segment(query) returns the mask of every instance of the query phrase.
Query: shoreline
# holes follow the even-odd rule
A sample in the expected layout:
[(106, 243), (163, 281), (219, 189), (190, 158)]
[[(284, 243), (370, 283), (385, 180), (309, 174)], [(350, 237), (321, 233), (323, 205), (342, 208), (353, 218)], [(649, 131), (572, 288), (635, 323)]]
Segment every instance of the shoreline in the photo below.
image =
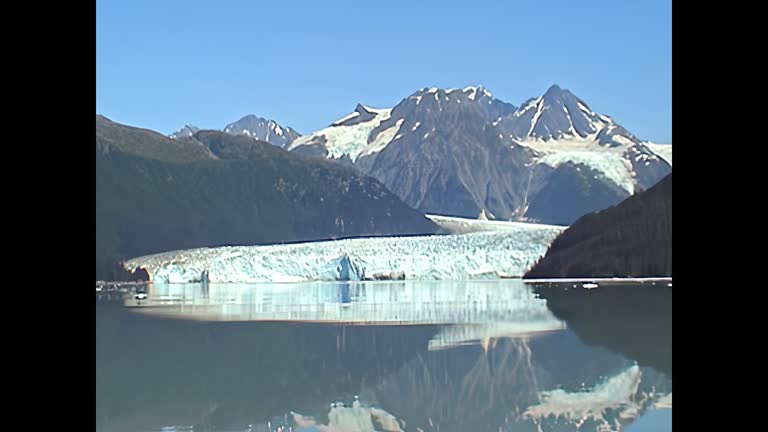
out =
[[(391, 283), (414, 282), (420, 281), (433, 283), (442, 281), (451, 282), (471, 281), (498, 282), (512, 280), (520, 280), (524, 283), (536, 284), (541, 283), (580, 283), (587, 282), (607, 284), (627, 284), (665, 282), (672, 282), (672, 277), (623, 278), (618, 277), (610, 278), (534, 278), (530, 279), (519, 277), (501, 277), (493, 279), (430, 279), (426, 280), (416, 279), (381, 280), (364, 280), (358, 281), (340, 280), (314, 280), (292, 281), (288, 282), (282, 281), (250, 282), (229, 282), (211, 283), (209, 284), (222, 285), (277, 284), (291, 284), (314, 283), (324, 282), (327, 283)], [(124, 286), (139, 286), (158, 283), (147, 281), (96, 281), (96, 285), (106, 288), (118, 288)], [(203, 282), (183, 282), (181, 283), (159, 283), (161, 285), (169, 284), (175, 285), (199, 284)]]

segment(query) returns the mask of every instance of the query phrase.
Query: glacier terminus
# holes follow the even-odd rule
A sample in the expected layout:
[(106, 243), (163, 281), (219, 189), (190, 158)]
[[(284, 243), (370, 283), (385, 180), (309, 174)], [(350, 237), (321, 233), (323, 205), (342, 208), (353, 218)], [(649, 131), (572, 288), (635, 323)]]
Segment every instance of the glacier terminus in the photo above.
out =
[[(197, 282), (228, 283), (321, 281), (348, 281), (394, 279), (423, 280), (457, 280), (519, 277), (545, 253), (549, 245), (565, 227), (517, 222), (485, 221), (464, 219), (462, 234), (403, 237), (375, 237), (276, 245), (203, 248), (169, 252), (130, 259), (125, 264), (126, 270), (133, 271), (144, 269), (153, 283), (186, 283)], [(443, 226), (456, 225), (458, 218), (430, 216), (432, 220)]]

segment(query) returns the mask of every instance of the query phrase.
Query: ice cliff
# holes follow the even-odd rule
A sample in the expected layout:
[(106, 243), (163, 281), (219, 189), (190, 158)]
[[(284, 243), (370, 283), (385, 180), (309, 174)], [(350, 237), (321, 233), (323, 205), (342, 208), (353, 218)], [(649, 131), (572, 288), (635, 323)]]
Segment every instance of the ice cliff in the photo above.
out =
[(443, 236), (365, 238), (282, 245), (206, 248), (178, 251), (136, 258), (128, 261), (125, 265), (129, 272), (144, 268), (155, 283), (184, 283), (205, 280), (216, 283), (285, 282), (312, 280), (343, 280), (404, 279), (458, 280), (482, 278), (519, 277), (540, 257), (545, 253), (548, 246), (564, 227), (509, 222), (502, 230)]

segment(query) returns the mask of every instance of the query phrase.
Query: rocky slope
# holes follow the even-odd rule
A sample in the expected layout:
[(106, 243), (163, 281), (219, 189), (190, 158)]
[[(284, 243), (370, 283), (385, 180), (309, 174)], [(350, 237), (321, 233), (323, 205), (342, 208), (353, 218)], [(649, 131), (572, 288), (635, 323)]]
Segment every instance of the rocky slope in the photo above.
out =
[(556, 238), (545, 255), (524, 277), (531, 278), (636, 277), (651, 277), (672, 276), (672, 173), (651, 188), (628, 198), (618, 205), (599, 212), (588, 214), (580, 218)]

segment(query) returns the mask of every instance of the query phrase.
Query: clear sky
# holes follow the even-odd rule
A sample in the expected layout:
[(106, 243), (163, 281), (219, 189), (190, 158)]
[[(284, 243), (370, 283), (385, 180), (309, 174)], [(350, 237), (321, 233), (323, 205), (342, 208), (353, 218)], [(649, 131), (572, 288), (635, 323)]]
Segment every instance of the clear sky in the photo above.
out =
[(96, 81), (96, 112), (123, 123), (169, 133), (188, 123), (215, 130), (250, 113), (275, 120), (306, 134), (323, 127), (352, 111), (358, 102), (375, 107), (390, 107), (420, 88), (483, 85), (499, 98), (518, 105), (528, 98), (539, 96), (554, 82), (585, 100), (593, 110), (610, 116), (640, 138), (671, 144), (672, 127), (671, 64), (671, 0), (613, 1), (422, 0), (354, 1), (314, 0), (160, 0), (97, 0)]

